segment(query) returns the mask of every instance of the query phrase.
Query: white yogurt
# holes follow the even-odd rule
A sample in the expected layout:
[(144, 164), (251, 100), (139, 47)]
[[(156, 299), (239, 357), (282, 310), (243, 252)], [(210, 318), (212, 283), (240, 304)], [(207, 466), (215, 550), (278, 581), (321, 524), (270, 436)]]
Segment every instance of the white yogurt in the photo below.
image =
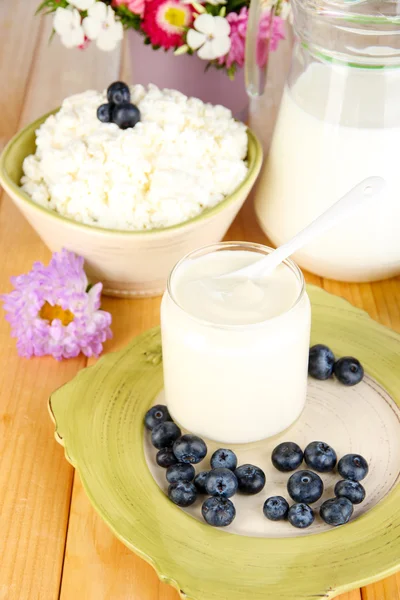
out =
[(255, 261), (270, 250), (261, 246), (244, 244), (222, 244), (197, 251), (179, 263), (171, 275), (169, 287), (163, 298), (161, 314), (165, 394), (171, 415), (184, 428), (201, 436), (224, 443), (247, 443), (273, 436), (290, 426), (302, 412), (306, 398), (308, 357), (311, 311), (301, 272), (291, 261), (278, 267), (268, 278), (254, 282), (235, 279), (215, 280), (215, 276), (235, 270)]
[(312, 64), (297, 80), (291, 90), (285, 89), (279, 116), (269, 156), (257, 188), (256, 209), (260, 221), (269, 238), (277, 245), (281, 245), (313, 220), (361, 180), (372, 175), (383, 176), (387, 182), (387, 191), (382, 199), (371, 204), (294, 255), (296, 262), (303, 267), (319, 275), (336, 279), (358, 281), (374, 280), (400, 273), (400, 172), (398, 154), (400, 143), (400, 70), (370, 70)]

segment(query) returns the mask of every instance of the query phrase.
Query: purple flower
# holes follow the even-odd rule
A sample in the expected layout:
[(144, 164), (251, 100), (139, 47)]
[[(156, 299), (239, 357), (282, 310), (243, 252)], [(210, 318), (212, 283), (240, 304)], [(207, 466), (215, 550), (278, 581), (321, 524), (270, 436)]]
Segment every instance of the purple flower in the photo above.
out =
[(57, 359), (76, 357), (82, 352), (86, 356), (99, 356), (103, 349), (103, 342), (112, 337), (110, 328), (112, 315), (99, 309), (102, 284), (98, 283), (87, 292), (88, 281), (83, 268), (84, 259), (64, 249), (59, 253), (55, 253), (47, 267), (39, 262), (35, 262), (30, 273), (11, 278), (15, 290), (2, 296), (7, 319), (11, 324), (12, 336), (17, 338), (17, 347), (19, 355), (25, 357), (52, 355)]

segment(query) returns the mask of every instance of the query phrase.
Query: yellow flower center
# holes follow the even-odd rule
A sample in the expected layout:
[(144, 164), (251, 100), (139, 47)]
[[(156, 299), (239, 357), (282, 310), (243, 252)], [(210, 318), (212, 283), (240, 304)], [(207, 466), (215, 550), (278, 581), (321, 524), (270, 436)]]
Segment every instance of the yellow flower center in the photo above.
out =
[(171, 25), (175, 27), (180, 28), (184, 27), (186, 20), (186, 12), (176, 7), (169, 7), (166, 11), (164, 17), (167, 22)]
[(42, 307), (39, 313), (39, 317), (52, 323), (53, 319), (58, 319), (61, 321), (62, 325), (66, 326), (74, 320), (74, 314), (69, 310), (64, 310), (61, 306), (57, 305), (53, 306), (46, 301)]

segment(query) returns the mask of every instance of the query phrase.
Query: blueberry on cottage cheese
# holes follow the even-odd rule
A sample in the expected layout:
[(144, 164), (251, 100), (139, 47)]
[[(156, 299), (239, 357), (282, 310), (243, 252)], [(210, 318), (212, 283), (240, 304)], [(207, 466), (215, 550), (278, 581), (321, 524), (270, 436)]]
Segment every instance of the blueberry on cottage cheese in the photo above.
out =
[(111, 116), (113, 105), (109, 104), (110, 103), (106, 103), (101, 105), (100, 105), (97, 110), (97, 117), (101, 122), (106, 123), (110, 123), (112, 120), (112, 114)]
[(304, 456), (307, 466), (316, 471), (321, 472), (329, 472), (333, 470), (337, 462), (337, 456), (335, 451), (332, 447), (325, 443), (320, 441), (315, 441), (308, 444), (304, 452)]
[(314, 521), (315, 516), (312, 508), (308, 504), (304, 503), (296, 503), (289, 508), (288, 515), (288, 519), (291, 525), (297, 528), (301, 528), (301, 529), (309, 527)]
[(236, 515), (235, 507), (231, 500), (219, 497), (210, 497), (202, 504), (202, 513), (203, 517), (208, 524), (217, 527), (224, 527), (230, 525), (234, 519)]
[(308, 470), (302, 470), (294, 473), (289, 479), (287, 485), (287, 489), (290, 496), (295, 502), (308, 504), (316, 502), (322, 496), (324, 487), (321, 479), (318, 474)]
[(113, 83), (108, 87), (107, 92), (107, 96), (109, 103), (117, 105), (128, 103), (131, 101), (131, 97), (130, 90), (127, 84), (123, 82), (118, 81)]
[(182, 507), (187, 507), (191, 505), (196, 501), (197, 497), (197, 492), (195, 487), (192, 482), (187, 482), (179, 481), (170, 485), (168, 489), (168, 496), (171, 501), (175, 504)]
[(179, 462), (196, 464), (202, 461), (205, 457), (207, 453), (207, 447), (204, 441), (196, 435), (186, 434), (175, 441), (173, 448), (174, 453)]
[(195, 470), (193, 466), (189, 464), (182, 463), (178, 463), (169, 467), (166, 472), (166, 478), (169, 483), (176, 483), (180, 481), (184, 481), (189, 482), (193, 481), (195, 474)]
[(297, 444), (293, 442), (284, 442), (280, 444), (273, 450), (271, 458), (274, 467), (280, 471), (285, 472), (293, 471), (299, 467), (303, 460), (303, 452)]
[(208, 494), (212, 496), (217, 496), (225, 498), (229, 498), (235, 494), (238, 488), (238, 481), (234, 473), (230, 469), (224, 468), (220, 468), (211, 470), (208, 476), (205, 485)]
[(333, 526), (337, 526), (345, 524), (349, 521), (353, 513), (353, 505), (349, 499), (345, 497), (338, 497), (340, 498), (329, 499), (322, 504), (320, 510), (320, 516), (326, 523)]
[(212, 469), (221, 468), (226, 468), (234, 471), (237, 466), (237, 458), (235, 454), (232, 450), (226, 449), (217, 449), (213, 454), (210, 461), (211, 467)]
[(134, 104), (128, 103), (114, 106), (111, 112), (112, 122), (116, 124), (120, 129), (124, 129), (133, 128), (141, 119), (141, 115), (139, 110)]
[(309, 353), (309, 360), (308, 371), (310, 376), (319, 380), (325, 380), (331, 377), (334, 369), (335, 357), (332, 351), (326, 346), (322, 344), (318, 344), (311, 347)]
[(356, 481), (346, 480), (340, 480), (335, 484), (334, 492), (336, 497), (343, 497), (347, 498), (351, 501), (353, 505), (362, 503), (365, 498), (366, 494), (364, 487), (360, 483)]
[(153, 446), (158, 449), (166, 448), (172, 446), (176, 440), (180, 437), (181, 431), (177, 425), (171, 421), (166, 421), (155, 426), (151, 433), (151, 437)]
[(267, 499), (264, 504), (263, 508), (264, 516), (270, 520), (275, 521), (286, 519), (288, 514), (289, 509), (289, 505), (285, 498), (281, 496), (275, 496)]
[(172, 421), (172, 420), (167, 407), (163, 405), (158, 404), (150, 408), (147, 412), (145, 416), (145, 425), (148, 430), (152, 430), (155, 426), (166, 421)]

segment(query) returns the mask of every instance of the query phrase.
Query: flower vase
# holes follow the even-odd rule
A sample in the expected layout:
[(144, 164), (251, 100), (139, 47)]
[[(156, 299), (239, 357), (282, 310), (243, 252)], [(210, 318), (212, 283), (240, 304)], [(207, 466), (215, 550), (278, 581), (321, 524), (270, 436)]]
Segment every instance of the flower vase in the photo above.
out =
[(231, 110), (235, 118), (243, 121), (247, 119), (249, 100), (245, 89), (243, 68), (238, 70), (233, 81), (229, 78), (225, 70), (212, 67), (206, 70), (207, 62), (200, 59), (195, 55), (187, 55), (175, 56), (172, 50), (166, 51), (162, 49), (154, 50), (151, 45), (144, 44), (144, 38), (135, 31), (128, 31), (132, 76), (133, 83), (139, 83), (145, 85), (152, 83), (161, 88), (175, 89), (188, 96), (200, 98), (202, 101), (225, 106)]

